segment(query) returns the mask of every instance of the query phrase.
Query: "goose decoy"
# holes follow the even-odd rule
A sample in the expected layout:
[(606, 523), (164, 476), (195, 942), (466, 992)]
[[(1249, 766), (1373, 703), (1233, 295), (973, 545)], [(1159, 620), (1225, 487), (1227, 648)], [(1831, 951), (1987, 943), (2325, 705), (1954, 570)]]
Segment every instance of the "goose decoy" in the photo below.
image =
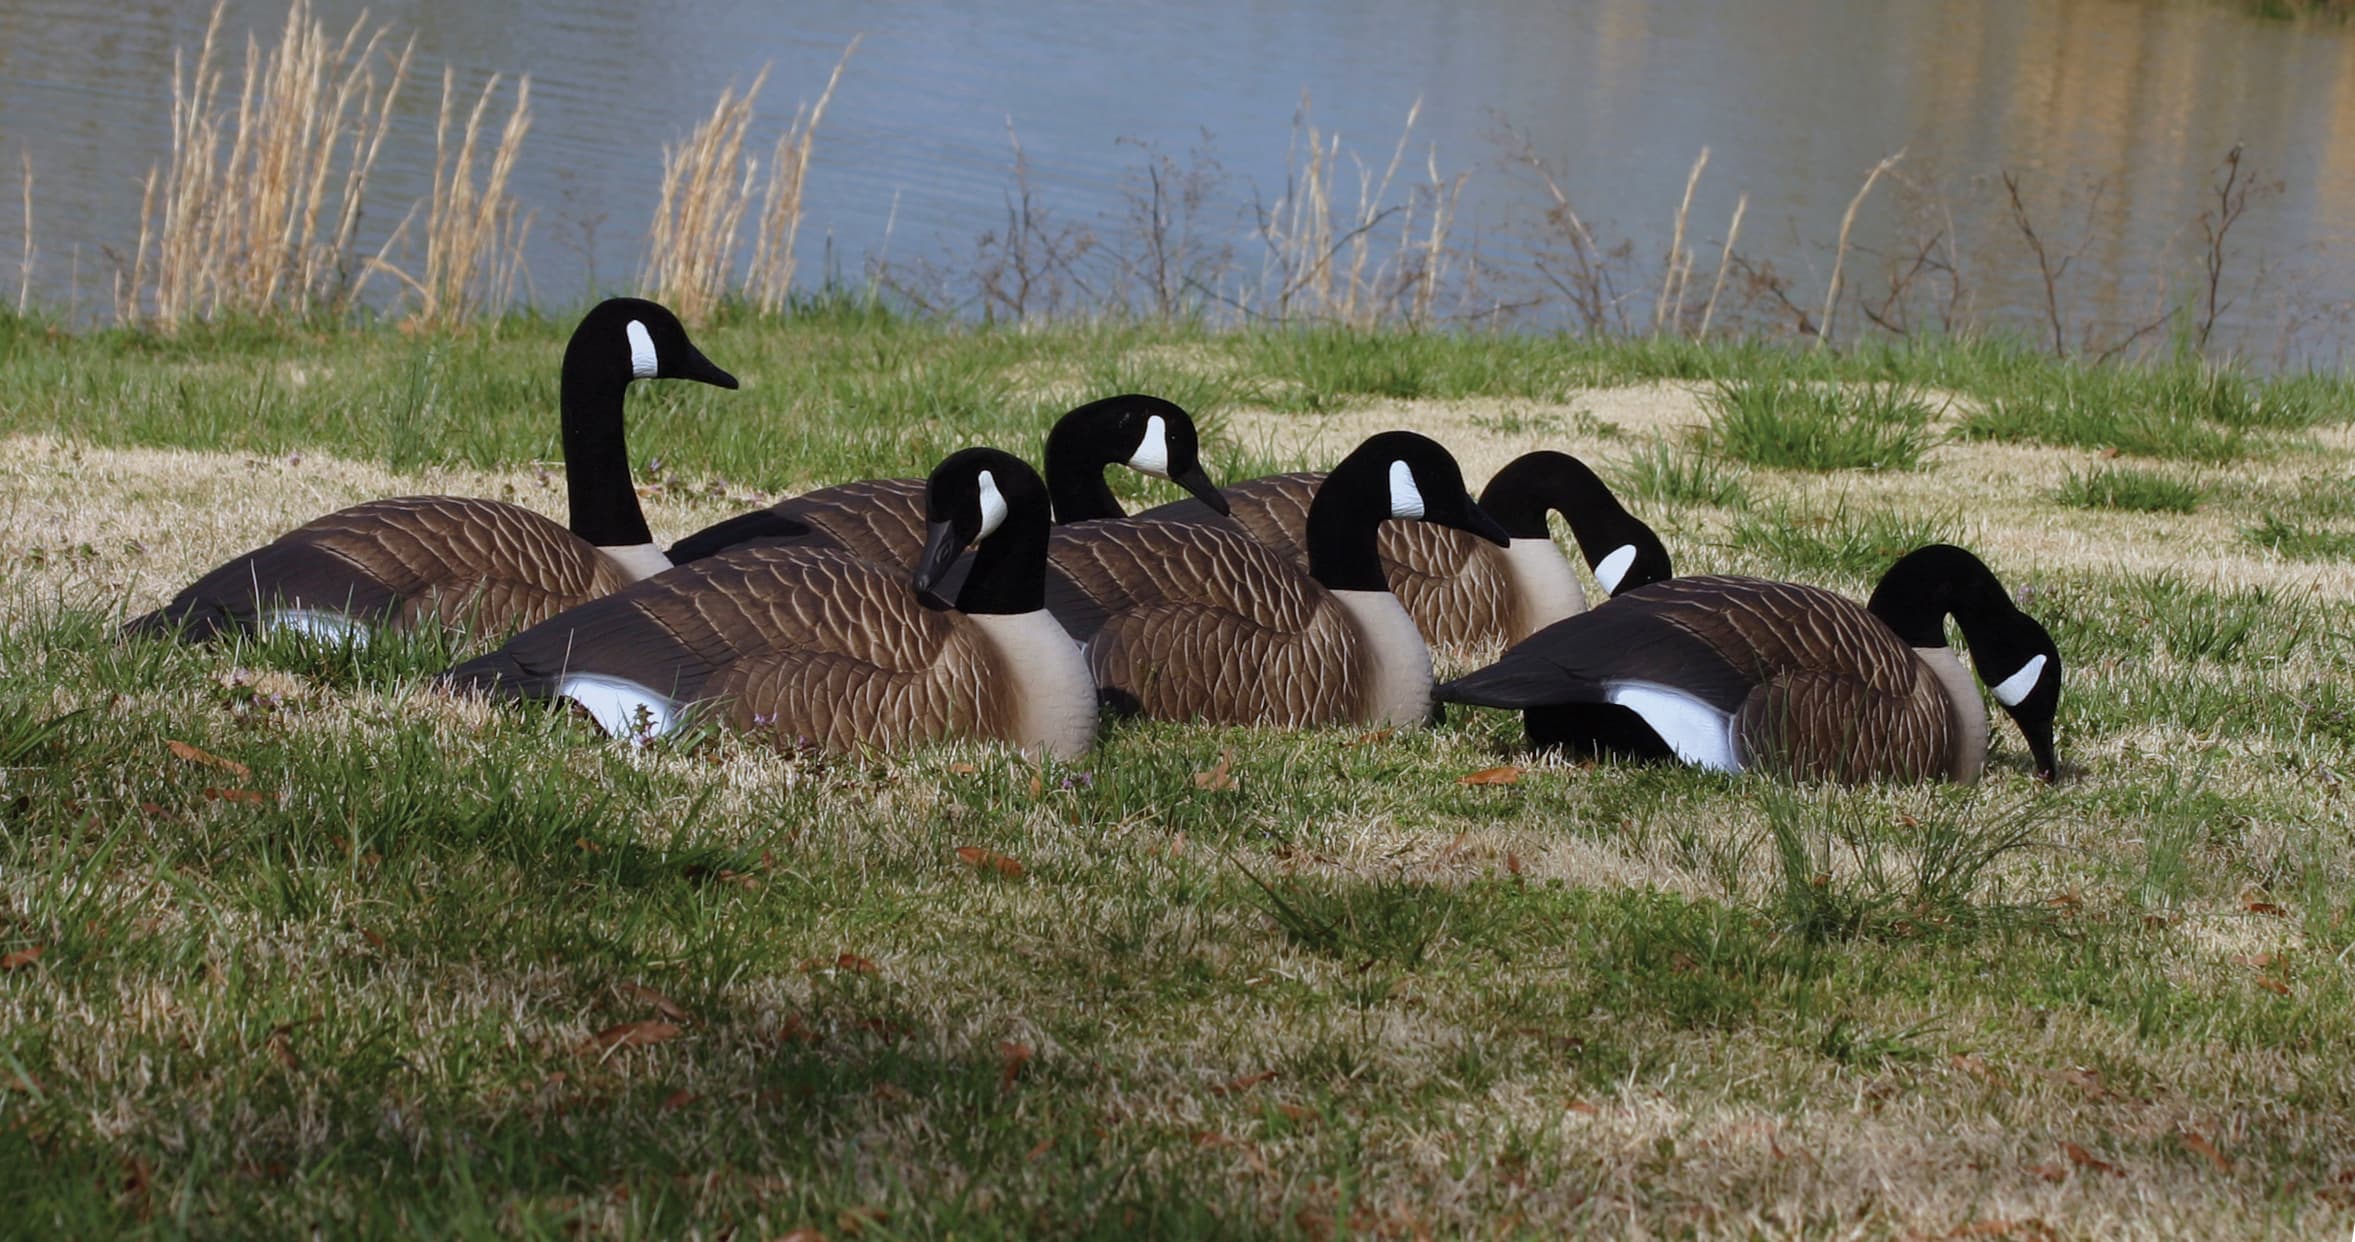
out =
[[(1224, 512), (1224, 501), (1199, 462), (1197, 430), (1189, 414), (1175, 403), (1142, 394), (1126, 394), (1091, 402), (1066, 412), (1051, 429), (1045, 444), (1044, 468), (1056, 523), (1122, 517), (1123, 509), (1103, 479), (1106, 467), (1121, 464), (1147, 475), (1169, 479), (1193, 494), (1207, 511)], [(882, 563), (910, 567), (925, 541), (925, 479), (882, 479), (854, 482), (814, 490), (723, 521), (680, 540), (668, 550), (673, 563), (686, 564), (732, 548), (751, 546), (825, 546)]]
[(361, 503), (318, 518), (205, 574), (162, 608), (126, 623), (127, 634), (179, 635), (190, 641), (283, 628), (332, 639), (364, 640), (372, 629), (409, 630), (431, 625), (507, 633), (671, 567), (650, 535), (633, 486), (622, 425), (624, 389), (635, 379), (679, 377), (734, 390), (738, 380), (705, 358), (670, 311), (650, 301), (617, 297), (594, 307), (574, 330), (564, 354), (559, 394), (569, 507), (569, 529), (521, 506), (498, 501), (444, 496), (405, 497)]
[(1977, 779), (1988, 751), (1990, 729), (1976, 688), (1945, 639), (1945, 617), (1957, 620), (1981, 678), (2025, 736), (2040, 780), (2056, 776), (2053, 727), (2063, 663), (2045, 627), (2017, 608), (1989, 568), (1965, 549), (1936, 543), (1907, 554), (1887, 571), (1864, 606), (1826, 589), (1730, 575), (1675, 578), (1620, 595), (1590, 612), (1556, 623), (1507, 651), (1496, 663), (1436, 689), (1441, 701), (1523, 710), (1530, 741), (1539, 746), (1601, 740), (1620, 749), (1730, 773), (1763, 766), (1802, 777), (1841, 780)]
[[(661, 736), (695, 717), (762, 731), (788, 747), (801, 738), (834, 751), (962, 737), (998, 738), (1058, 757), (1075, 756), (1093, 743), (1097, 695), (1077, 648), (1042, 603), (1051, 506), (1042, 480), (1020, 459), (990, 448), (955, 453), (930, 474), (924, 495), (926, 535), (913, 573), (829, 548), (764, 547), (729, 550), (643, 581), (523, 631), (499, 650), (445, 672), (446, 682), (506, 697), (574, 701), (615, 736)], [(929, 598), (937, 579), (968, 545), (975, 545), (971, 568), (952, 611)]]
[[(1586, 611), (1586, 598), (1573, 570), (1551, 538), (1546, 518), (1550, 510), (1564, 515), (1589, 567), (1607, 594), (1670, 577), (1669, 555), (1654, 531), (1626, 510), (1602, 480), (1576, 456), (1543, 450), (1522, 455), (1502, 468), (1485, 487), (1477, 503), (1512, 536), (1503, 549), (1461, 532), (1432, 524), (1393, 524), (1383, 528), (1379, 545), (1386, 578), (1429, 645), (1462, 647), (1491, 642), (1513, 643), (1564, 617)], [(1234, 523), (1299, 566), (1306, 567), (1306, 518), (1323, 472), (1292, 472), (1250, 480), (1223, 489)], [(1191, 500), (1147, 509), (1140, 518), (1173, 521), (1216, 521), (1209, 509)]]
[(1298, 726), (1325, 723), (1420, 724), (1429, 717), (1432, 668), (1428, 649), (1386, 581), (1376, 549), (1382, 523), (1394, 518), (1441, 522), (1505, 546), (1510, 536), (1466, 493), (1456, 461), (1440, 445), (1416, 433), (1395, 430), (1370, 437), (1328, 474), (1307, 513), (1307, 571), (1233, 525), (1130, 519), (1091, 522), (1055, 528), (1047, 584), (1049, 607), (1084, 647), (1093, 676), (1113, 705), (1157, 718)]

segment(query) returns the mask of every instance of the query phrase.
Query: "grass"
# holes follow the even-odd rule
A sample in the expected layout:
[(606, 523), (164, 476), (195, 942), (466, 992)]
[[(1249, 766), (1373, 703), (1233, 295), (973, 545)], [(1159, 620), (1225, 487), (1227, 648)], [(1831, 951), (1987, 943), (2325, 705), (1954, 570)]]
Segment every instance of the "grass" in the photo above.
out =
[(2055, 493), (2055, 500), (2071, 507), (2145, 513), (2193, 513), (2207, 491), (2201, 484), (2160, 473), (2112, 466), (2082, 475), (2072, 471)]
[[(724, 304), (696, 339), (744, 391), (645, 384), (629, 398), (633, 449), (656, 530), (683, 531), (779, 489), (903, 472), (972, 439), (1033, 451), (1055, 412), (1110, 391), (1166, 391), (1206, 417), (1213, 471), (1304, 466), (1368, 428), (1407, 423), (1442, 437), (1478, 479), (1534, 437), (1604, 463), (1689, 572), (1775, 573), (1861, 593), (1893, 555), (1935, 537), (1967, 543), (2051, 629), (2068, 663), (2060, 786), (2036, 786), (2005, 722), (1983, 786), (1834, 789), (1609, 763), (1582, 768), (1520, 755), (1516, 719), (1477, 710), (1394, 736), (1124, 724), (1079, 763), (1045, 765), (974, 744), (889, 756), (778, 754), (723, 733), (639, 749), (606, 745), (563, 716), (442, 701), (426, 681), (458, 653), (436, 638), (350, 649), (288, 641), (197, 650), (113, 639), (115, 618), (301, 517), (368, 495), (451, 489), (555, 509), (554, 366), (568, 323), (514, 315), (465, 336), (309, 332), (263, 321), (79, 334), (0, 315), (0, 379), (12, 395), (0, 546), (0, 1188), (28, 1228), (53, 1233), (981, 1236), (1438, 1236), (1641, 1232), (1712, 1236), (2331, 1236), (2347, 1227), (2355, 1110), (2355, 862), (2338, 785), (2355, 757), (2344, 563), (2276, 555), (2241, 536), (2272, 514), (2299, 532), (2343, 526), (2343, 428), (2319, 416), (2242, 429), (2249, 452), (2190, 509), (2118, 507), (2097, 524), (2060, 498), (2081, 479), (2190, 476), (2039, 440), (1960, 440), (1900, 471), (1753, 468), (1687, 438), (1712, 417), (1707, 385), (1753, 372), (1792, 387), (1934, 389), (1975, 410), (1999, 398), (2159, 391), (2176, 380), (2123, 369), (2101, 379), (1984, 343), (1769, 358), (1752, 349), (1426, 334), (1226, 333), (1114, 323), (988, 331), (907, 320), (846, 300), (774, 318)], [(2314, 412), (2347, 408), (2345, 385), (2304, 378)], [(1507, 761), (1527, 769), (1509, 786), (1456, 779)], [(1118, 479), (1136, 501), (1174, 496), (1166, 484)]]
[(2339, 530), (2304, 526), (2269, 513), (2262, 523), (2245, 531), (2244, 536), (2251, 544), (2283, 556), (2305, 560), (2336, 560), (2355, 559), (2355, 531)]
[(1709, 393), (1714, 411), (1710, 430), (1714, 447), (1727, 456), (1754, 466), (1815, 471), (1915, 469), (1936, 441), (1927, 427), (1935, 412), (1920, 393), (1885, 385), (1833, 386), (1746, 380), (1718, 382)]

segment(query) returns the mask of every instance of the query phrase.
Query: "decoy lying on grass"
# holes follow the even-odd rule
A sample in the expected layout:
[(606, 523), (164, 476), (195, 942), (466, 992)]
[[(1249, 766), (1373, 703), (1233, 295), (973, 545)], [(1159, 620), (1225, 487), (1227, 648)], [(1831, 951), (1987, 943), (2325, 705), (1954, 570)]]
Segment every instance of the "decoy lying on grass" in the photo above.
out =
[(573, 332), (564, 355), (560, 398), (570, 529), (513, 503), (442, 495), (369, 501), (322, 516), (207, 573), (161, 608), (127, 623), (125, 632), (206, 640), (223, 634), (289, 628), (332, 639), (363, 640), (373, 628), (404, 630), (436, 625), (494, 634), (512, 631), (671, 567), (651, 539), (632, 482), (624, 438), (623, 393), (635, 378), (684, 378), (734, 390), (737, 380), (702, 356), (671, 312), (648, 300), (611, 299), (592, 309)]
[[(1180, 484), (1205, 505), (1223, 512), (1224, 502), (1199, 462), (1196, 426), (1182, 407), (1152, 396), (1129, 394), (1087, 403), (1064, 414), (1048, 434), (1043, 463), (1056, 523), (1122, 517), (1123, 510), (1103, 479), (1105, 468), (1117, 464)], [(678, 541), (668, 552), (673, 563), (686, 564), (738, 546), (830, 546), (879, 563), (912, 566), (925, 538), (925, 479), (877, 479), (820, 488), (720, 522)]]
[[(1564, 515), (1588, 565), (1608, 595), (1670, 576), (1669, 557), (1655, 532), (1623, 507), (1600, 478), (1578, 458), (1550, 450), (1524, 454), (1497, 472), (1480, 495), (1479, 506), (1506, 529), (1511, 541), (1502, 548), (1462, 532), (1427, 523), (1385, 525), (1378, 544), (1387, 581), (1431, 646), (1468, 646), (1491, 642), (1515, 643), (1556, 620), (1585, 611), (1588, 604), (1574, 571), (1551, 538), (1546, 520), (1550, 510)], [(1223, 488), (1234, 523), (1296, 565), (1306, 567), (1307, 514), (1324, 472), (1305, 471), (1267, 476)], [(1215, 521), (1209, 509), (1190, 500), (1147, 509), (1140, 518), (1173, 521)]]
[[(964, 737), (998, 738), (1063, 758), (1085, 751), (1096, 731), (1097, 697), (1080, 653), (1043, 604), (1050, 506), (1044, 484), (1027, 463), (995, 449), (974, 448), (950, 456), (930, 475), (925, 490), (925, 533), (914, 574), (830, 548), (765, 547), (737, 549), (691, 563), (534, 626), (499, 650), (448, 671), (446, 681), (508, 697), (573, 700), (615, 736), (659, 736), (697, 717), (766, 732), (784, 746), (801, 739), (836, 750)], [(924, 594), (968, 545), (976, 547), (954, 610), (939, 607)]]
[(1593, 745), (1733, 772), (1757, 767), (1845, 781), (1978, 778), (1989, 750), (1988, 716), (1972, 681), (1945, 640), (1945, 617), (1957, 620), (1980, 676), (2026, 738), (2038, 777), (2050, 782), (2057, 772), (2053, 729), (2062, 676), (2061, 658), (2044, 626), (2018, 609), (1990, 570), (1968, 551), (1942, 543), (1915, 550), (1887, 570), (1865, 606), (1818, 587), (1741, 577), (1704, 576), (1672, 579), (1620, 595), (1593, 611), (1555, 624), (1510, 649), (1495, 664), (1437, 688), (1442, 701), (1524, 710), (1529, 740), (1536, 745)]
[(1084, 648), (1095, 679), (1114, 706), (1156, 718), (1295, 726), (1325, 723), (1421, 724), (1430, 714), (1430, 652), (1386, 582), (1376, 547), (1382, 524), (1394, 518), (1444, 523), (1504, 546), (1509, 535), (1466, 493), (1456, 461), (1439, 444), (1413, 432), (1393, 431), (1371, 437), (1328, 474), (1306, 514), (1306, 571), (1234, 525), (1125, 519), (1057, 527), (1047, 585), (1049, 607)]

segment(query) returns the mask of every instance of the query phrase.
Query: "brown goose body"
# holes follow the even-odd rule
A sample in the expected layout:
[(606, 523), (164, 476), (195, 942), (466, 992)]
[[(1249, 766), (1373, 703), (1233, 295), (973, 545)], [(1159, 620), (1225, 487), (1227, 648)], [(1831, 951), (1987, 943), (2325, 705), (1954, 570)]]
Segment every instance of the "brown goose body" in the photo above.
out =
[(373, 500), (320, 517), (206, 574), (159, 610), (131, 623), (132, 632), (166, 632), (179, 627), (191, 640), (260, 629), (265, 611), (279, 624), (335, 640), (374, 629), (404, 631), (438, 627), (467, 631), (485, 623), (507, 628), (527, 626), (626, 585), (640, 574), (539, 513), (505, 502), (444, 496)]
[[(1039, 616), (1061, 648), (1065, 668), (1018, 626), (927, 606), (909, 586), (908, 573), (830, 548), (736, 549), (645, 580), (517, 636), (501, 651), (453, 670), (454, 680), (525, 698), (574, 697), (613, 734), (668, 731), (694, 711), (697, 717), (770, 736), (782, 747), (805, 743), (836, 751), (972, 737), (1004, 739), (1067, 756), (1085, 749), (1093, 734), (1095, 698), (1068, 640), (1049, 617)], [(1029, 696), (1001, 691), (1034, 683), (1040, 672), (1065, 674), (1061, 712), (1048, 695)], [(1067, 690), (1074, 676), (1083, 685), (1076, 699)]]
[(802, 547), (836, 550), (881, 564), (912, 568), (925, 539), (925, 479), (890, 478), (858, 481), (824, 487), (781, 500), (768, 508), (725, 521), (681, 541), (668, 552), (673, 563), (684, 564), (739, 547)]
[[(690, 719), (719, 722), (767, 735), (780, 745), (815, 744), (832, 750), (898, 746), (957, 737), (996, 738), (1059, 757), (1077, 755), (1094, 740), (1098, 700), (1077, 647), (1041, 602), (1049, 517), (1045, 488), (1027, 465), (994, 449), (969, 449), (949, 457), (926, 484), (922, 551), (914, 572), (826, 547), (735, 548), (646, 579), (525, 631), (497, 651), (449, 670), (446, 681), (511, 697), (573, 700), (613, 735), (663, 735)], [(973, 566), (955, 609), (941, 607), (923, 592), (965, 545), (978, 540)]]
[(1418, 724), (1428, 712), (1431, 658), (1410, 625), (1363, 625), (1359, 613), (1378, 615), (1386, 599), (1350, 605), (1344, 593), (1321, 589), (1275, 550), (1233, 528), (1206, 524), (1128, 522), (1059, 528), (1049, 543), (1048, 607), (1085, 649), (1090, 673), (1124, 706), (1152, 718), (1295, 727), (1340, 722)]
[(1532, 742), (1573, 741), (1580, 737), (1641, 738), (1632, 748), (1727, 772), (1763, 767), (1801, 777), (1840, 780), (1976, 780), (1985, 765), (1990, 739), (1986, 708), (1969, 673), (1944, 640), (1944, 617), (1957, 616), (1998, 701), (2020, 721), (2044, 776), (2052, 772), (2050, 725), (2060, 677), (2059, 657), (2042, 627), (2015, 608), (1986, 569), (1962, 550), (1934, 544), (1903, 559), (1885, 576), (1869, 606), (1813, 586), (1743, 577), (1707, 576), (1670, 579), (1623, 594), (1591, 612), (1559, 622), (1511, 649), (1495, 664), (1437, 689), (1443, 701), (1525, 709)]

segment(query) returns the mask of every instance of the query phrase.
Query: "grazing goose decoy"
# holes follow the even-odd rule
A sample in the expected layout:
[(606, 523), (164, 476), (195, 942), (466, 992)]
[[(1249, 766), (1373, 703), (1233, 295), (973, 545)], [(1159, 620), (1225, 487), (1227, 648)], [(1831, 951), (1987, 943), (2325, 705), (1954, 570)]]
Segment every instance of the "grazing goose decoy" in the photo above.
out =
[[(1589, 567), (1607, 594), (1670, 577), (1668, 552), (1652, 529), (1625, 509), (1602, 480), (1573, 455), (1537, 450), (1511, 461), (1492, 478), (1479, 497), (1479, 506), (1508, 531), (1512, 542), (1501, 548), (1456, 530), (1429, 524), (1393, 524), (1382, 529), (1379, 546), (1386, 578), (1428, 643), (1434, 646), (1466, 646), (1495, 641), (1515, 643), (1557, 620), (1586, 611), (1584, 591), (1548, 531), (1548, 511), (1563, 513)], [(1307, 514), (1323, 472), (1292, 472), (1251, 480), (1223, 489), (1233, 520), (1255, 538), (1304, 568)], [(1172, 521), (1214, 521), (1210, 510), (1190, 500), (1146, 510), (1140, 518)]]
[[(930, 475), (925, 494), (926, 535), (914, 574), (827, 548), (768, 547), (731, 550), (678, 568), (542, 622), (493, 653), (450, 669), (445, 680), (506, 697), (573, 700), (614, 736), (656, 736), (694, 717), (764, 731), (785, 746), (801, 738), (836, 751), (971, 736), (1002, 739), (1059, 757), (1075, 756), (1092, 744), (1097, 720), (1097, 694), (1076, 646), (1042, 604), (1051, 506), (1042, 480), (1017, 457), (977, 447), (950, 456)], [(928, 591), (968, 544), (978, 545), (954, 611), (929, 600)]]
[(562, 363), (560, 401), (570, 529), (514, 503), (444, 496), (407, 497), (366, 502), (322, 516), (210, 571), (157, 610), (126, 623), (126, 632), (204, 640), (229, 633), (291, 629), (329, 638), (363, 640), (371, 629), (409, 630), (432, 625), (497, 632), (512, 631), (671, 567), (651, 538), (631, 480), (622, 419), (624, 390), (635, 379), (680, 377), (734, 390), (738, 380), (703, 357), (671, 312), (650, 301), (617, 297), (592, 308), (571, 336)]
[(2060, 655), (2043, 626), (2017, 608), (1988, 568), (1968, 551), (1940, 543), (1915, 550), (1887, 570), (1865, 606), (1819, 587), (1741, 577), (1707, 576), (1671, 579), (1621, 595), (1591, 612), (1556, 623), (1508, 651), (1497, 663), (1437, 688), (1442, 701), (1522, 709), (1533, 745), (1618, 740), (1623, 748), (1725, 772), (1759, 767), (1844, 781), (1978, 778), (1989, 748), (1988, 718), (1970, 677), (1945, 641), (1947, 615), (1959, 623), (1980, 676), (2026, 737), (2039, 779), (2056, 775), (2053, 728), (2062, 675)]
[[(1045, 447), (1044, 468), (1056, 523), (1122, 517), (1124, 511), (1103, 478), (1106, 467), (1121, 464), (1147, 475), (1169, 479), (1200, 499), (1194, 502), (1224, 513), (1224, 501), (1199, 462), (1197, 430), (1190, 416), (1176, 404), (1140, 393), (1091, 401), (1064, 414), (1050, 431)], [(678, 541), (668, 552), (673, 563), (686, 564), (732, 548), (751, 546), (827, 546), (882, 563), (911, 567), (925, 540), (926, 480), (909, 478), (860, 481), (818, 489), (718, 523)]]
[(1329, 723), (1418, 724), (1429, 718), (1432, 669), (1429, 651), (1385, 579), (1376, 548), (1382, 523), (1395, 517), (1449, 524), (1504, 546), (1509, 535), (1467, 495), (1456, 461), (1437, 443), (1410, 431), (1371, 436), (1328, 474), (1307, 514), (1307, 571), (1231, 524), (1117, 520), (1061, 526), (1054, 532), (1047, 585), (1049, 608), (1085, 646), (1089, 667), (1111, 702), (1156, 718), (1290, 725)]

